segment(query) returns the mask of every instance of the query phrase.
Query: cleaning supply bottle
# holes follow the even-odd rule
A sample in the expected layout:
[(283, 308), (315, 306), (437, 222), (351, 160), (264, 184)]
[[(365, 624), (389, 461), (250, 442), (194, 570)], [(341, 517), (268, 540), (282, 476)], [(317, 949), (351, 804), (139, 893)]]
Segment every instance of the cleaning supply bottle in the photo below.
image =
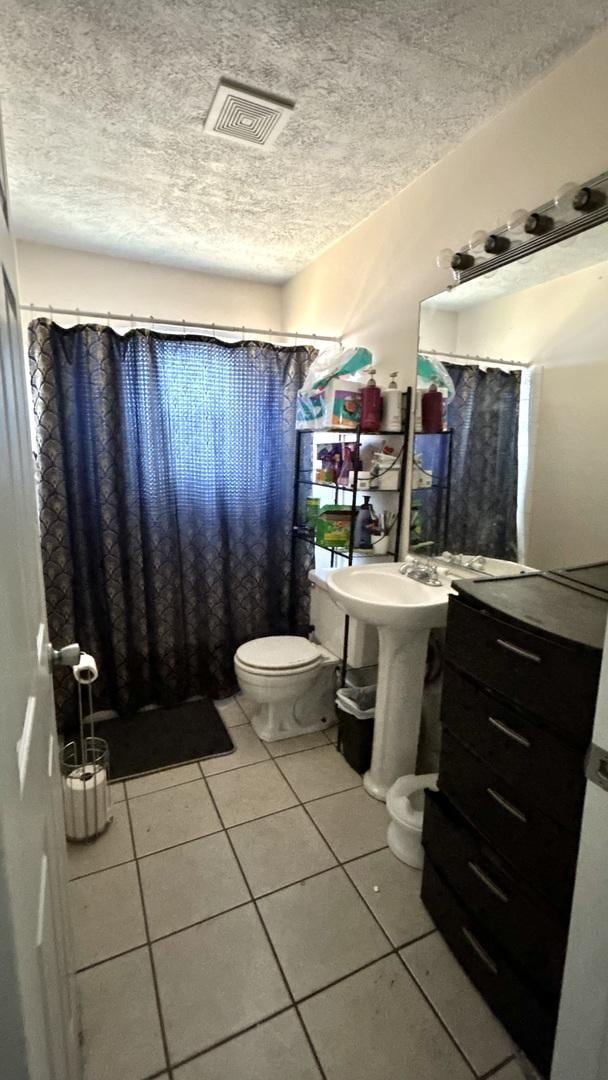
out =
[(432, 382), (429, 389), (422, 396), (422, 400), (421, 404), (422, 412), (422, 432), (429, 434), (440, 433), (443, 429), (443, 397), (436, 384)]
[(359, 509), (356, 518), (354, 528), (354, 548), (365, 549), (371, 549), (373, 545), (371, 529), (376, 520), (373, 508), (370, 503), (370, 496), (364, 496), (363, 504)]
[(338, 485), (345, 487), (349, 487), (349, 477), (352, 470), (353, 472), (353, 452), (354, 448), (345, 443), (342, 449), (342, 466), (337, 481)]
[(382, 430), (390, 432), (398, 432), (402, 430), (402, 392), (398, 389), (396, 381), (397, 371), (390, 375), (391, 380), (388, 387), (384, 392), (382, 396)]
[(370, 369), (370, 378), (367, 384), (361, 391), (361, 400), (362, 404), (361, 413), (361, 431), (365, 433), (374, 433), (378, 431), (380, 427), (382, 412), (382, 394), (373, 377), (375, 373), (375, 369)]

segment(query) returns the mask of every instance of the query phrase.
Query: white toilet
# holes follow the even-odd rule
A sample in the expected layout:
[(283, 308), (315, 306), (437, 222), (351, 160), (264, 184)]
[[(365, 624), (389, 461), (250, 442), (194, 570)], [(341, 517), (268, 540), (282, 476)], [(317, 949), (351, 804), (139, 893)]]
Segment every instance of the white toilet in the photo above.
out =
[(424, 806), (424, 788), (437, 789), (438, 773), (427, 774), (403, 776), (396, 780), (387, 793), (386, 806), (391, 819), (387, 830), (387, 844), (394, 855), (403, 862), (420, 870), (423, 864), (423, 849), (421, 844)]
[[(330, 596), (325, 583), (328, 571), (314, 570), (309, 573), (311, 584), (311, 622), (314, 627), (313, 640), (288, 635), (257, 638), (237, 648), (234, 659), (235, 672), (241, 691), (260, 706), (250, 721), (258, 736), (265, 741), (273, 741), (329, 728), (337, 722), (334, 701), (344, 636), (344, 616)], [(361, 668), (377, 664), (377, 633), (372, 627), (350, 619), (348, 660), (350, 667)]]

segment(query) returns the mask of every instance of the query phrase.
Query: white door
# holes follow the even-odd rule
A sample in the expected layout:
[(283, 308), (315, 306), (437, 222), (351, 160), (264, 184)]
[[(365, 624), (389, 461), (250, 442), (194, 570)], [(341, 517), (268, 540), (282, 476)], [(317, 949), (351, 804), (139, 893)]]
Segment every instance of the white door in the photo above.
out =
[(568, 944), (551, 1080), (607, 1080), (608, 1076), (608, 631), (607, 627), (593, 733), (592, 754), (588, 773), (592, 778), (587, 784)]
[(14, 253), (8, 226), (7, 189), (0, 126), (0, 980), (0, 1016), (1, 1076), (16, 1080), (77, 1080), (81, 1073), (66, 897), (65, 850), (53, 694), (47, 654), (47, 635), (28, 412), (28, 393), (21, 340)]

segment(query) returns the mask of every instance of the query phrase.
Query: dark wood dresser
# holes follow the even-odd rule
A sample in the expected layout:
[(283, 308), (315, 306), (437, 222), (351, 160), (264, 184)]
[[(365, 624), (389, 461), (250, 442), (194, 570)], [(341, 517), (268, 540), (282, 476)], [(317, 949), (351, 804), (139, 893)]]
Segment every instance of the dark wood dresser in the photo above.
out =
[(423, 837), (425, 852), (422, 898), (444, 938), (495, 1014), (543, 1074), (549, 1075), (566, 946), (585, 784), (584, 759), (590, 742), (608, 606), (608, 565), (578, 570), (460, 583), (449, 605), (442, 704), (442, 750), (437, 794), (427, 790)]

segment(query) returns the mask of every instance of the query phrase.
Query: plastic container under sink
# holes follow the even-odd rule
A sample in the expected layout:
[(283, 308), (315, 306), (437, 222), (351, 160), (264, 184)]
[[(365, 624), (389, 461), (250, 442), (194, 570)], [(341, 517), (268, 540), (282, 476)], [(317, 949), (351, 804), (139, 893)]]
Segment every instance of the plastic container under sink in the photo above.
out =
[(437, 789), (438, 773), (431, 774), (409, 775), (398, 778), (388, 791), (386, 802), (387, 810), (391, 819), (387, 830), (387, 842), (390, 850), (399, 860), (414, 868), (421, 869), (423, 864), (423, 849), (421, 844), (424, 804), (424, 788)]
[(358, 687), (344, 687), (336, 692), (336, 709), (339, 723), (338, 746), (345, 759), (355, 771), (362, 775), (370, 767), (373, 738), (375, 707), (376, 685)]

